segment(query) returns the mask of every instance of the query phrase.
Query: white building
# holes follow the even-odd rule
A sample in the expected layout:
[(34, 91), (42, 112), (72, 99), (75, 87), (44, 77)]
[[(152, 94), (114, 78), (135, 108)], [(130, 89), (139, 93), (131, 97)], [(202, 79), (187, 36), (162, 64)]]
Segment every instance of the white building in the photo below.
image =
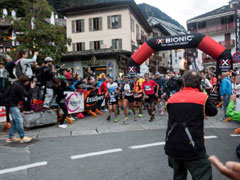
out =
[(75, 8), (61, 10), (60, 13), (67, 17), (66, 21), (67, 33), (67, 37), (72, 39), (72, 44), (68, 48), (68, 53), (62, 58), (67, 67), (71, 67), (81, 75), (84, 76), (84, 70), (89, 66), (98, 74), (102, 72), (116, 76), (120, 75), (127, 72), (127, 60), (131, 55), (144, 41), (147, 34), (151, 32), (151, 29), (135, 2), (130, 0), (118, 1), (106, 3), (83, 6)]
[[(236, 46), (235, 41), (236, 37), (235, 30), (235, 10), (239, 0), (231, 0), (228, 5), (218, 8), (206, 13), (193, 18), (188, 20), (187, 23), (187, 28), (190, 33), (192, 33), (196, 32), (205, 34), (209, 36), (216, 41), (220, 43), (228, 49), (231, 50), (232, 54), (236, 52)], [(202, 59), (205, 69), (214, 70), (215, 70), (216, 66), (216, 60), (211, 58), (211, 57), (202, 52), (203, 51), (198, 50), (198, 57)], [(237, 64), (233, 65), (236, 66)]]
[[(184, 59), (184, 51), (183, 49), (180, 49), (176, 50), (172, 50), (156, 52), (154, 54), (150, 59), (149, 65), (152, 66), (152, 72), (154, 68), (162, 73), (163, 73), (169, 68), (173, 68), (175, 72), (179, 72), (180, 69), (184, 70), (184, 66), (182, 66)], [(149, 24), (152, 28), (153, 33), (151, 33), (151, 37), (166, 36), (168, 36), (186, 34), (186, 33), (185, 29), (179, 27), (173, 24), (151, 16), (150, 18), (149, 16), (148, 22)]]

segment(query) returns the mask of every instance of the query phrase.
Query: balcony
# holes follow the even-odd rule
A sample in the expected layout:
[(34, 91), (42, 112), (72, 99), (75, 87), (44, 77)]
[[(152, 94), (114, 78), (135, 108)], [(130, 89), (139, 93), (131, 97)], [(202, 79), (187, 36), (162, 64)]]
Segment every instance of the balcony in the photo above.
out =
[(207, 33), (216, 32), (223, 31), (235, 28), (235, 24), (234, 22), (232, 23), (222, 25), (214, 26), (200, 29), (192, 30), (189, 31), (192, 33), (196, 32), (201, 33), (205, 33), (203, 34)]
[(136, 39), (137, 37), (137, 43), (140, 45), (144, 43), (147, 38), (147, 36), (145, 35), (140, 35), (138, 33)]
[(220, 41), (219, 43), (224, 46), (228, 49), (233, 49), (231, 48), (235, 47), (235, 40), (230, 40), (228, 41)]

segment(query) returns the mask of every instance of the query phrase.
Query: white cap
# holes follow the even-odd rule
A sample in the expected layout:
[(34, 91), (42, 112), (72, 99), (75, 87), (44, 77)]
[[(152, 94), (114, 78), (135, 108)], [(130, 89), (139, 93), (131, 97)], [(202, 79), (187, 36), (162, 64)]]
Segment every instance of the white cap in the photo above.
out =
[(47, 62), (52, 61), (54, 60), (50, 57), (46, 57), (44, 61)]

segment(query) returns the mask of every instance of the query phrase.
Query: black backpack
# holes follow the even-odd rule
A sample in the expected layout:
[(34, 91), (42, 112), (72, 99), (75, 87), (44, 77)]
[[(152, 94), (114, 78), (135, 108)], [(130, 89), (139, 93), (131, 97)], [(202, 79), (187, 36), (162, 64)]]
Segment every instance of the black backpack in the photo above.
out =
[(8, 100), (10, 94), (11, 88), (11, 86), (7, 86), (9, 87), (6, 87), (2, 93), (0, 95), (0, 106), (8, 106), (9, 102), (9, 98)]

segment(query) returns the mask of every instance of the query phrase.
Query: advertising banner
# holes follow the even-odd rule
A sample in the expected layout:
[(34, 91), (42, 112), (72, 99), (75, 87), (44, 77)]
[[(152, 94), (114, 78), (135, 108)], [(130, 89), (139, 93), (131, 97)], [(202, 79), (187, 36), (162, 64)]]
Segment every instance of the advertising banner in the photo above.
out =
[(82, 112), (84, 111), (84, 94), (81, 95), (79, 92), (65, 92), (66, 95), (67, 93), (66, 100), (66, 104), (68, 111), (69, 114), (72, 114)]
[(228, 71), (233, 69), (233, 62), (231, 58), (227, 58), (225, 59), (221, 59), (217, 61), (217, 75), (227, 72), (228, 72)]
[(85, 95), (84, 99), (85, 103), (85, 111), (87, 111), (91, 109), (91, 110), (97, 108), (99, 108), (105, 106), (105, 98), (104, 94), (99, 95), (98, 92), (98, 90), (88, 90), (90, 91), (86, 91), (84, 97)]
[(213, 85), (212, 91), (211, 89), (210, 94), (211, 100), (215, 101), (215, 102), (219, 100), (220, 99), (219, 92), (219, 87), (220, 86), (216, 85), (214, 87)]
[(235, 13), (235, 26), (236, 40), (236, 52), (240, 52), (240, 3), (238, 3)]

